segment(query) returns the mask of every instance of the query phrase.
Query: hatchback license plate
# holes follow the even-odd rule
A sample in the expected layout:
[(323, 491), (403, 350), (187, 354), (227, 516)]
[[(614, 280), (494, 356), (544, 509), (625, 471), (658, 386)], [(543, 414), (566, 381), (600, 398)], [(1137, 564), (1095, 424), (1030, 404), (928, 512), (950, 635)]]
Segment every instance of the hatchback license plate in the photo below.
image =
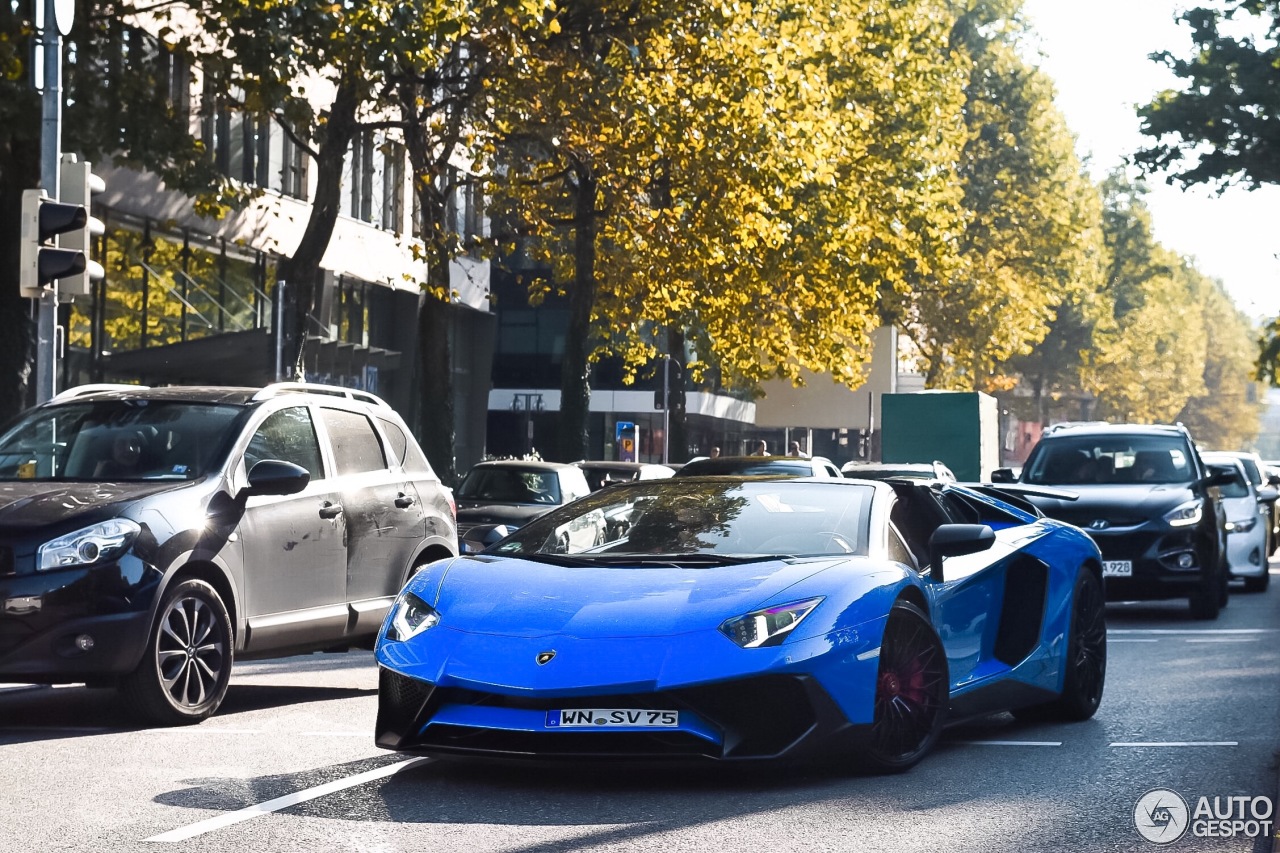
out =
[(566, 709), (549, 711), (546, 718), (546, 725), (550, 728), (676, 728), (679, 724), (679, 712), (674, 710), (622, 709)]
[(1132, 576), (1132, 562), (1127, 560), (1119, 560), (1115, 561), (1103, 561), (1103, 573), (1104, 577), (1128, 577)]

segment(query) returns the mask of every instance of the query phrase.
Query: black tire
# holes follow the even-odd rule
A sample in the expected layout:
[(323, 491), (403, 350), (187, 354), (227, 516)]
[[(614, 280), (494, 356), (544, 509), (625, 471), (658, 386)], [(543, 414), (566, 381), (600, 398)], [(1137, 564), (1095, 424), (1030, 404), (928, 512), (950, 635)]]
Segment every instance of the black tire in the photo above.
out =
[(1079, 570), (1073, 594), (1071, 624), (1063, 691), (1059, 699), (1049, 704), (1049, 710), (1054, 717), (1068, 721), (1081, 721), (1093, 717), (1100, 704), (1105, 684), (1107, 653), (1104, 594), (1101, 583), (1091, 570), (1083, 567)]
[(227, 611), (217, 592), (206, 581), (187, 579), (174, 584), (164, 595), (142, 660), (136, 669), (121, 681), (120, 688), (125, 699), (138, 714), (153, 722), (165, 725), (182, 725), (200, 722), (215, 713), (226, 695), (234, 654), (233, 631)]
[(935, 744), (942, 730), (949, 703), (948, 670), (944, 647), (929, 620), (915, 605), (899, 600), (893, 605), (887, 621), (880, 651), (872, 728), (869, 741), (861, 757), (868, 768), (878, 772), (901, 772), (916, 764)]
[(1199, 620), (1214, 620), (1218, 618), (1222, 604), (1222, 588), (1225, 584), (1220, 579), (1220, 573), (1216, 573), (1203, 579), (1189, 596), (1189, 602), (1192, 618)]
[(1244, 579), (1244, 588), (1245, 592), (1254, 593), (1259, 593), (1264, 592), (1268, 589), (1270, 580), (1269, 571), (1264, 568), (1263, 573), (1257, 577), (1248, 577)]

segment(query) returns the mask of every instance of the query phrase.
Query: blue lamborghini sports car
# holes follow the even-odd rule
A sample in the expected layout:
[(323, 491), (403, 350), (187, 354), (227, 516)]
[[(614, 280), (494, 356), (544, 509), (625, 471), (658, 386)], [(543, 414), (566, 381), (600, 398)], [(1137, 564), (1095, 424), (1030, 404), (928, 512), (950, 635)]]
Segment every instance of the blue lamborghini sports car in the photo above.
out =
[[(540, 759), (712, 759), (724, 761), (847, 756), (876, 771), (902, 770), (918, 761), (936, 741), (944, 722), (1005, 710), (1045, 719), (1082, 720), (1094, 715), (1104, 688), (1106, 645), (1100, 555), (1092, 540), (1077, 528), (1046, 518), (1017, 496), (987, 488), (908, 479), (887, 481), (714, 478), (673, 478), (614, 486), (551, 512), (478, 553), (430, 564), (408, 582), (383, 626), (375, 652), (381, 670), (376, 740), (384, 748), (427, 754)], [(585, 550), (571, 544), (575, 527), (598, 525), (601, 515), (622, 519)]]

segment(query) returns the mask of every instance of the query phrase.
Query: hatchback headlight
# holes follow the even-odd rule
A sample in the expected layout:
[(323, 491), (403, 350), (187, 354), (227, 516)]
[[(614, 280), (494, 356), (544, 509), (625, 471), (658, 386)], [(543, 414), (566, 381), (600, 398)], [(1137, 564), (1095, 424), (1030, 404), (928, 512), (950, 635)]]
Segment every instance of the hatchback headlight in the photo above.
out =
[(1240, 520), (1229, 523), (1228, 529), (1233, 532), (1237, 532), (1246, 533), (1251, 531), (1257, 524), (1257, 516)]
[(720, 626), (720, 630), (728, 637), (743, 648), (754, 648), (779, 644), (822, 600), (822, 596), (812, 599), (755, 611), (726, 621)]
[(1165, 514), (1164, 519), (1172, 526), (1177, 527), (1188, 526), (1196, 524), (1201, 520), (1203, 509), (1203, 500), (1197, 499), (1185, 503)]
[(49, 570), (61, 568), (92, 565), (111, 561), (125, 553), (131, 545), (142, 528), (135, 522), (127, 519), (111, 519), (54, 539), (40, 546), (37, 552), (37, 570)]
[(440, 615), (437, 611), (413, 593), (405, 592), (398, 599), (393, 609), (386, 635), (387, 639), (398, 641), (406, 641), (440, 623)]

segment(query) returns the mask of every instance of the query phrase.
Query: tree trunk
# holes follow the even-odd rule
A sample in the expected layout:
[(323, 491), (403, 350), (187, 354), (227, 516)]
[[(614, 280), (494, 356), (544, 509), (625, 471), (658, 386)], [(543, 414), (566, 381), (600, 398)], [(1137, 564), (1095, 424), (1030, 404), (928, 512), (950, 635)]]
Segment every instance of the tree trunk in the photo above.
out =
[(596, 293), (595, 265), (597, 221), (596, 210), (598, 187), (597, 180), (582, 168), (577, 175), (574, 247), (575, 273), (569, 299), (570, 313), (562, 365), (559, 456), (562, 461), (586, 460), (588, 451), (588, 424), (590, 395), (589, 370), (590, 321)]
[[(0, 135), (0, 424), (16, 415), (26, 407), (33, 370), (35, 326), (31, 318), (32, 301), (21, 296), (19, 286), (21, 196), (24, 189), (31, 188), (40, 172), (40, 133), (23, 132), (24, 128), (13, 128)], [(24, 92), (24, 104), (32, 109), (31, 115), (38, 115), (39, 101), (30, 92)]]
[(302, 377), (305, 341), (322, 259), (329, 245), (340, 209), (343, 167), (350, 144), (358, 128), (356, 113), (359, 106), (359, 91), (361, 83), (357, 75), (358, 69), (350, 68), (340, 81), (320, 139), (316, 161), (317, 183), (306, 228), (298, 247), (291, 256), (280, 263), (277, 277), (286, 283), (292, 307), (289, 358), (297, 378)]

